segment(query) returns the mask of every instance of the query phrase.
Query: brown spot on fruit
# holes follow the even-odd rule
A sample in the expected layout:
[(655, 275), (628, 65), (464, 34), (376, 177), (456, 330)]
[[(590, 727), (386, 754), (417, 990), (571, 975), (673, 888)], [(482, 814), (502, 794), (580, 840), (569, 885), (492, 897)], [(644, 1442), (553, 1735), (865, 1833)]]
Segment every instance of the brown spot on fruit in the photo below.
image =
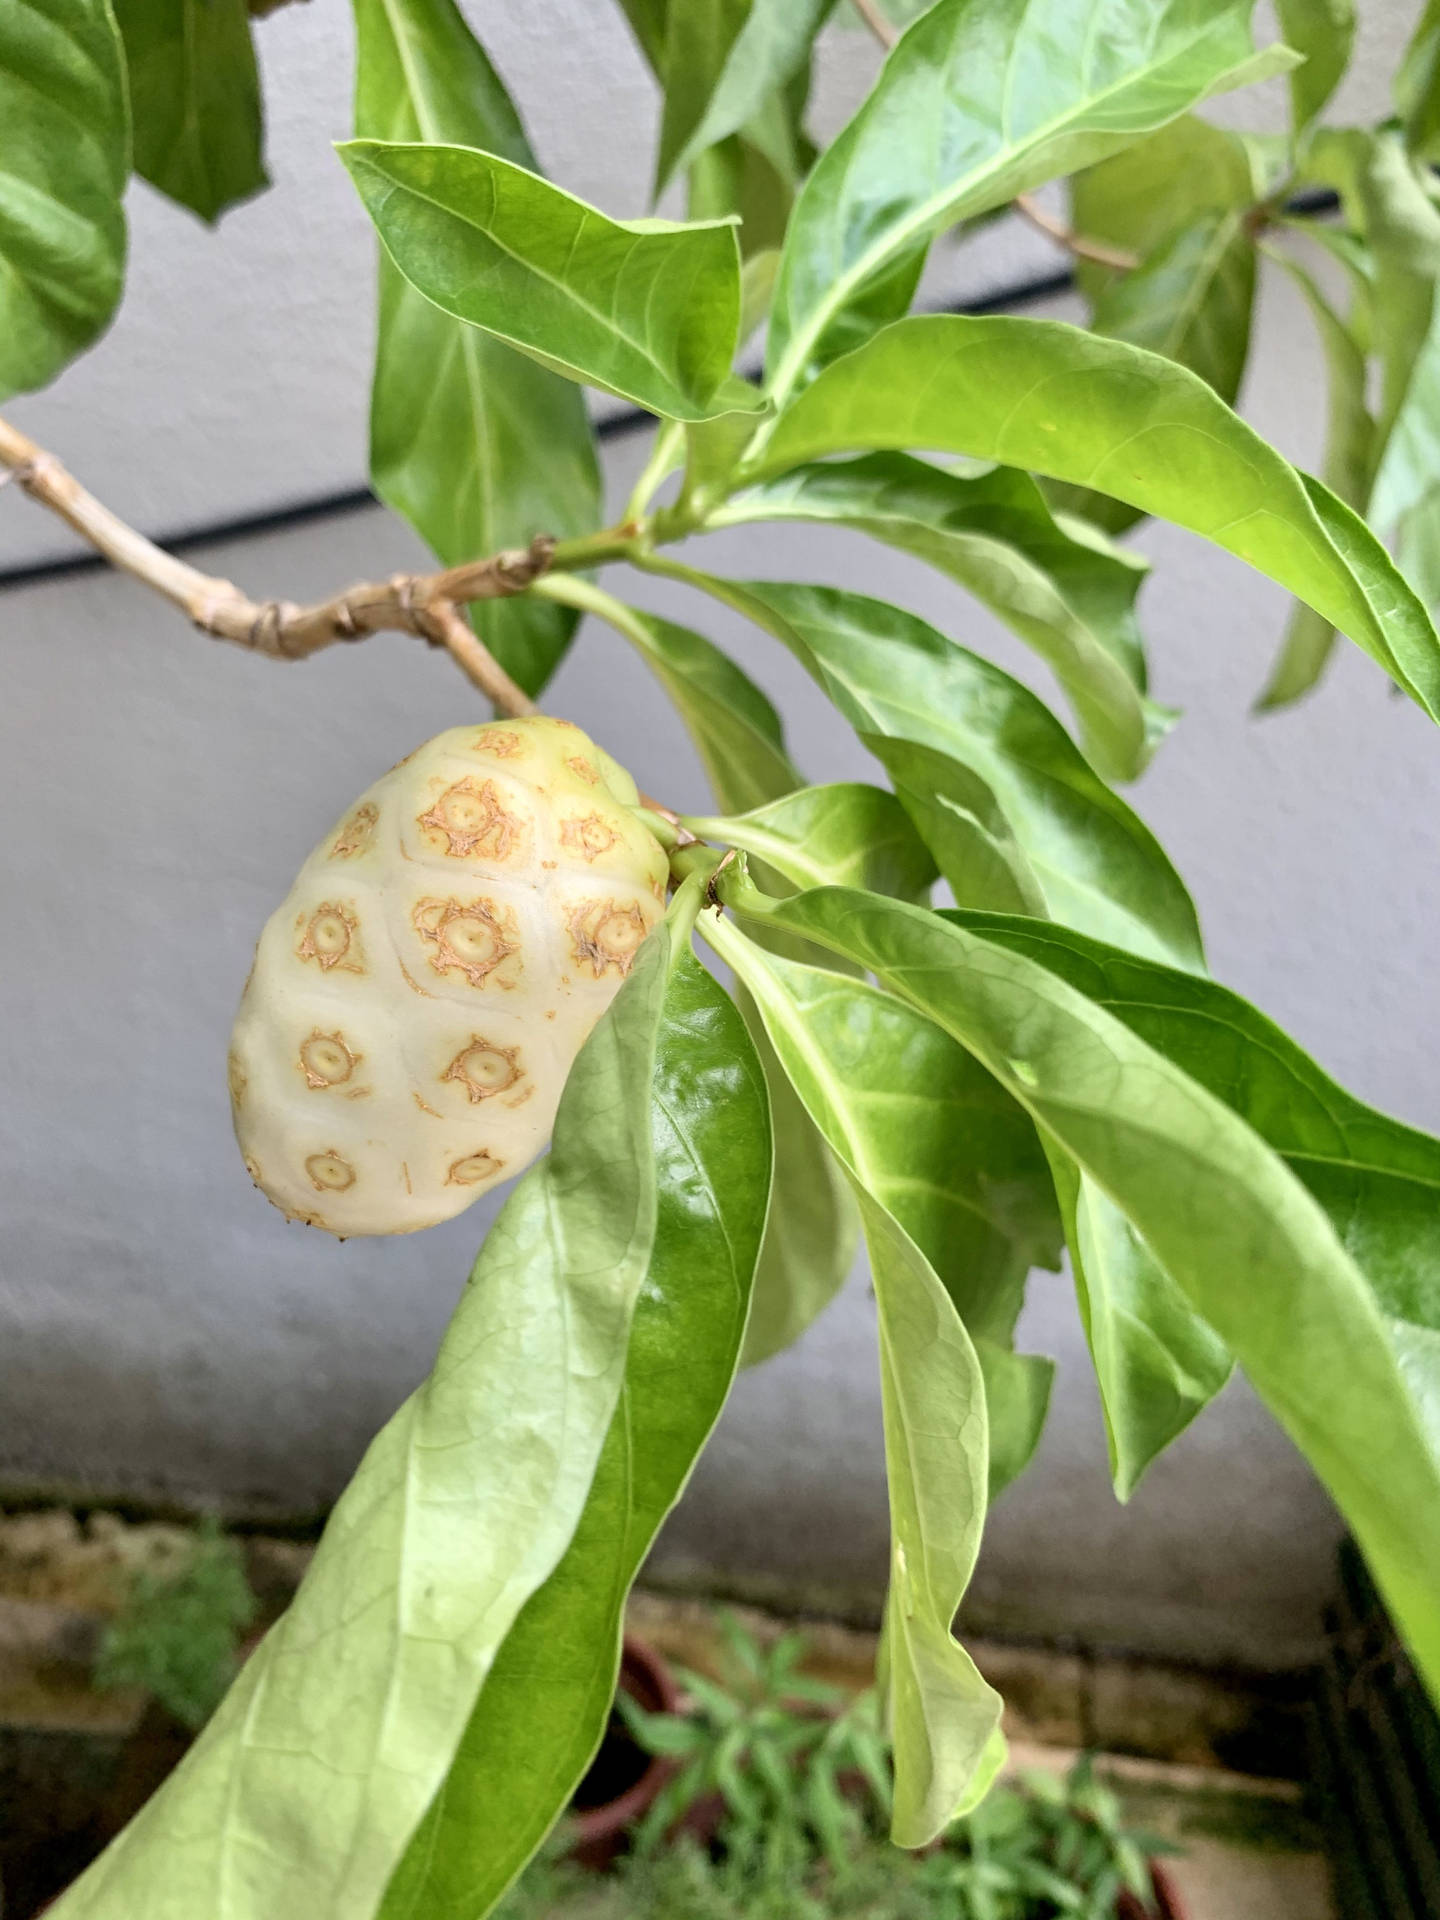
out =
[(498, 728), (485, 730), (478, 736), (473, 744), (475, 751), (488, 753), (498, 757), (511, 757), (521, 751), (523, 743), (519, 734), (511, 730)]
[(518, 1048), (499, 1048), (480, 1035), (472, 1034), (470, 1041), (455, 1057), (440, 1077), (444, 1081), (458, 1081), (465, 1087), (469, 1100), (474, 1104), (512, 1087), (523, 1077), (518, 1062)]
[(361, 1056), (351, 1050), (340, 1032), (325, 1034), (316, 1028), (299, 1047), (299, 1064), (308, 1087), (313, 1090), (337, 1086), (347, 1082)]
[(598, 784), (600, 777), (598, 769), (582, 755), (568, 757), (565, 763), (581, 780), (591, 785)]
[(329, 971), (336, 968), (357, 973), (364, 972), (354, 946), (358, 922), (342, 905), (325, 902), (310, 916), (296, 949), (299, 958), (315, 960), (322, 970)]
[(418, 816), (418, 824), (431, 835), (444, 837), (444, 851), (452, 857), (469, 858), (479, 856), (498, 861), (506, 861), (522, 842), (523, 823), (518, 816), (505, 810), (493, 782), (475, 780), (468, 776), (448, 788), (428, 811)]
[(355, 1183), (356, 1177), (354, 1169), (334, 1150), (330, 1149), (307, 1157), (304, 1163), (306, 1172), (317, 1191), (345, 1191)]
[(503, 1170), (504, 1163), (488, 1151), (483, 1150), (456, 1160), (450, 1167), (447, 1177), (447, 1184), (474, 1185), (493, 1178)]
[(377, 807), (370, 803), (364, 803), (356, 808), (346, 821), (331, 849), (331, 857), (348, 858), (365, 849), (370, 844), (379, 816)]
[(422, 997), (434, 999), (436, 996), (416, 981), (402, 962), (398, 962), (403, 976), (413, 991)]
[(227, 1056), (227, 1077), (230, 1096), (234, 1107), (238, 1108), (242, 1102), (248, 1083), (248, 1078), (241, 1065), (237, 1054), (232, 1049)]
[(412, 918), (417, 931), (434, 949), (430, 956), (431, 967), (442, 975), (453, 969), (463, 973), (471, 986), (482, 987), (486, 979), (508, 956), (518, 950), (518, 942), (508, 938), (504, 923), (492, 902), (478, 898), (466, 903), (453, 898), (445, 900), (429, 899), (419, 902)]
[(620, 904), (612, 900), (587, 902), (575, 910), (570, 919), (570, 930), (576, 959), (589, 963), (593, 976), (599, 978), (612, 967), (623, 976), (629, 971), (637, 951), (649, 930), (639, 903)]
[(418, 1109), (433, 1117), (440, 1118), (444, 1117), (439, 1111), (428, 1104), (419, 1093), (412, 1089), (412, 1097)]
[(612, 824), (597, 812), (583, 817), (573, 817), (563, 822), (560, 835), (562, 845), (580, 856), (588, 863), (617, 844), (621, 837)]

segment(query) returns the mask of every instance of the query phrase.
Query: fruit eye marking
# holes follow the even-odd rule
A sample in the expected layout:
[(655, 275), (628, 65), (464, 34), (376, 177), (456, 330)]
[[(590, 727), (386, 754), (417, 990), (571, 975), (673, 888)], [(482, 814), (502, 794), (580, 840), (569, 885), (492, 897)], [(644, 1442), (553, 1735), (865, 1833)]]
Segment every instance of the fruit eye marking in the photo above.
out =
[(377, 807), (368, 802), (356, 808), (345, 822), (331, 850), (331, 857), (348, 858), (366, 848), (371, 841), (379, 816)]
[(519, 948), (517, 942), (507, 939), (502, 924), (491, 903), (479, 898), (466, 904), (453, 898), (446, 900), (423, 900), (414, 909), (413, 923), (422, 938), (434, 946), (429, 963), (441, 975), (453, 968), (463, 973), (471, 986), (481, 987), (490, 973)]
[(576, 960), (589, 963), (594, 977), (599, 978), (612, 966), (623, 976), (630, 970), (635, 954), (649, 931), (638, 902), (623, 906), (612, 900), (588, 902), (575, 910), (569, 922)]
[(601, 775), (591, 762), (582, 755), (575, 755), (566, 759), (565, 764), (582, 780), (591, 785), (597, 784)]
[(331, 1148), (310, 1156), (304, 1162), (306, 1172), (317, 1191), (345, 1191), (355, 1183), (356, 1177), (354, 1169)]
[(572, 817), (563, 823), (560, 836), (562, 845), (590, 862), (619, 842), (621, 837), (612, 824), (597, 812), (584, 817)]
[(518, 1060), (519, 1048), (500, 1048), (477, 1034), (472, 1034), (469, 1042), (454, 1058), (440, 1077), (445, 1081), (457, 1081), (465, 1087), (470, 1102), (477, 1103), (514, 1086), (523, 1076)]
[(344, 970), (358, 973), (364, 971), (357, 958), (349, 958), (357, 925), (355, 918), (338, 904), (324, 903), (312, 914), (296, 949), (297, 956), (303, 959), (314, 959), (323, 971), (329, 971), (338, 966)]
[(472, 1185), (493, 1178), (503, 1170), (504, 1163), (488, 1151), (483, 1150), (456, 1160), (450, 1167), (447, 1177), (447, 1184)]
[(519, 817), (505, 810), (491, 781), (478, 782), (468, 776), (447, 789), (428, 811), (418, 816), (418, 824), (427, 831), (444, 836), (446, 853), (457, 858), (481, 855), (497, 860), (506, 860), (521, 838), (522, 824)]
[(349, 1080), (361, 1056), (351, 1050), (340, 1032), (325, 1034), (316, 1028), (299, 1047), (299, 1063), (308, 1087), (313, 1090), (340, 1085)]
[(489, 753), (498, 757), (511, 757), (521, 751), (523, 744), (520, 734), (506, 729), (496, 729), (482, 732), (473, 743), (473, 750)]

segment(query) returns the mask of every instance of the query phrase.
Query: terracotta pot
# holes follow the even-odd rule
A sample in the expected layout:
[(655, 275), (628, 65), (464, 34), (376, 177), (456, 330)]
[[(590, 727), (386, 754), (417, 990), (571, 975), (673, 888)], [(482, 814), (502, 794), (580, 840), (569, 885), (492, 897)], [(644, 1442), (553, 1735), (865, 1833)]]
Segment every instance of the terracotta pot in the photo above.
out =
[[(674, 1760), (648, 1755), (634, 1739), (614, 1708), (598, 1752), (571, 1802), (572, 1857), (584, 1867), (600, 1870), (611, 1865), (622, 1849), (629, 1829), (644, 1816), (675, 1769)], [(650, 1712), (677, 1713), (680, 1703), (679, 1689), (662, 1658), (644, 1642), (627, 1634), (623, 1642), (619, 1685), (640, 1707)]]

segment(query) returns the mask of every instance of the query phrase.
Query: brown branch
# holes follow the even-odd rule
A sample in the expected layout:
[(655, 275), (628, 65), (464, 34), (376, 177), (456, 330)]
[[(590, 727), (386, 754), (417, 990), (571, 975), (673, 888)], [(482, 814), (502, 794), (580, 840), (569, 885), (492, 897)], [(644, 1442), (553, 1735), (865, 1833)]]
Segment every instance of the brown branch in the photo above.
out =
[(885, 48), (891, 48), (899, 38), (899, 29), (883, 12), (877, 0), (852, 0), (852, 4), (863, 22)]
[(59, 461), (0, 418), (0, 467), (32, 497), (62, 518), (110, 562), (173, 602), (204, 632), (277, 659), (301, 659), (333, 643), (385, 630), (409, 632), (446, 648), (470, 679), (504, 714), (534, 712), (533, 703), (496, 662), (457, 609), (463, 603), (511, 596), (524, 590), (548, 568), (556, 543), (548, 536), (537, 536), (528, 549), (511, 550), (432, 574), (398, 574), (383, 582), (362, 582), (325, 601), (305, 606), (286, 601), (254, 602), (230, 581), (206, 575), (161, 549), (127, 525), (79, 485)]
[(1042, 208), (1030, 193), (1016, 195), (1011, 205), (1023, 218), (1075, 256), (1121, 271), (1132, 271), (1139, 265), (1139, 258), (1132, 253), (1075, 233), (1060, 220)]

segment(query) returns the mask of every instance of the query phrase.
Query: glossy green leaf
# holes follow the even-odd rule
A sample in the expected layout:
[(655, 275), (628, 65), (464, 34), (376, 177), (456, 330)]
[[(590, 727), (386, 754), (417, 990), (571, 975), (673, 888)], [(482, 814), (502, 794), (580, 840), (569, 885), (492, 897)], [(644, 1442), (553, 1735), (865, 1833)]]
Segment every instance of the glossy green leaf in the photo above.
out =
[(916, 742), (862, 731), (859, 737), (888, 770), (895, 791), (934, 856), (941, 873), (957, 900), (992, 911), (1025, 913), (1045, 919), (1048, 913), (1044, 890), (994, 792), (971, 768), (948, 754)]
[(739, 319), (740, 261), (733, 226), (725, 222), (691, 225), (651, 220), (618, 222), (510, 161), (463, 146), (355, 140), (338, 149), (393, 261), (407, 280), (439, 308), (506, 341), (551, 368), (677, 420), (701, 419), (752, 403), (728, 389)]
[(845, 1178), (784, 1071), (748, 991), (737, 987), (736, 997), (764, 1070), (770, 1098), (775, 1154), (770, 1204), (740, 1365), (755, 1366), (792, 1345), (835, 1298), (854, 1265), (859, 1234), (859, 1216)]
[(668, 0), (619, 0), (620, 7), (627, 19), (639, 47), (654, 71), (658, 74), (663, 66), (667, 27)]
[[(1072, 224), (1078, 233), (1130, 253), (1145, 262), (1165, 248), (1182, 230), (1206, 218), (1242, 210), (1258, 198), (1251, 159), (1243, 138), (1193, 114), (1185, 114), (1105, 160), (1080, 172), (1070, 183)], [(1082, 259), (1076, 262), (1077, 281), (1092, 300), (1124, 277), (1104, 264)]]
[(665, 101), (657, 169), (657, 196), (674, 175), (692, 164), (704, 150), (728, 138), (766, 111), (768, 103), (805, 63), (815, 34), (835, 0), (674, 0), (668, 16)]
[[(571, 382), (433, 305), (381, 254), (379, 320), (370, 423), (370, 475), (379, 496), (407, 518), (447, 567), (509, 547), (524, 546), (542, 531), (560, 538), (586, 533), (600, 523), (602, 506), (599, 472), (582, 395)], [(384, 140), (460, 141), (530, 168), (535, 165), (521, 123), (497, 75), (452, 0), (354, 0), (357, 43), (356, 128), (360, 135)], [(483, 640), (509, 673), (532, 695), (540, 692), (568, 644), (575, 614), (527, 595), (479, 603), (474, 612)]]
[[(962, 915), (961, 924), (1039, 962), (1115, 1017), (1237, 1113), (1282, 1158), (1323, 1207), (1348, 1254), (1365, 1278), (1407, 1354), (1431, 1353), (1426, 1396), (1440, 1416), (1440, 1248), (1434, 1228), (1440, 1213), (1440, 1141), (1368, 1108), (1329, 1078), (1283, 1031), (1239, 996), (1215, 983), (1141, 961), (1065, 930), (980, 915)], [(1439, 1417), (1430, 1428), (1440, 1450)]]
[[(1267, 250), (1294, 277), (1312, 312), (1325, 354), (1328, 386), (1328, 420), (1322, 477), (1340, 499), (1360, 513), (1366, 508), (1378, 448), (1376, 425), (1367, 406), (1368, 361), (1362, 345), (1308, 273), (1292, 257), (1277, 250)], [(1277, 663), (1259, 703), (1262, 709), (1281, 707), (1306, 693), (1319, 681), (1333, 650), (1336, 628), (1308, 606), (1298, 605), (1292, 614)]]
[(1440, 642), (1425, 610), (1368, 528), (1322, 484), (1292, 468), (1192, 373), (1156, 355), (1052, 321), (942, 315), (901, 321), (825, 372), (782, 414), (756, 465), (756, 477), (854, 447), (932, 448), (998, 461), (1096, 489), (1200, 533), (1281, 583), (1366, 649), (1433, 717), (1440, 717)]
[(1244, 212), (1208, 213), (1182, 229), (1134, 272), (1116, 276), (1096, 303), (1092, 323), (1095, 331), (1151, 350), (1192, 369), (1227, 402), (1235, 401), (1247, 361), (1256, 277), (1256, 246)]
[(1276, 14), (1283, 40), (1304, 59), (1289, 75), (1293, 129), (1301, 134), (1326, 105), (1344, 75), (1350, 59), (1358, 22), (1357, 0), (1276, 0)]
[(109, 0), (30, 0), (0, 8), (0, 124), (4, 129), (4, 163), (0, 170), (0, 400), (44, 385), (104, 330), (118, 302), (125, 272), (126, 231), (121, 202), (130, 167), (130, 129), (123, 50)]
[(630, 606), (586, 582), (570, 577), (551, 575), (539, 584), (542, 592), (607, 621), (635, 646), (670, 695), (698, 752), (719, 804), (728, 812), (742, 812), (779, 798), (804, 783), (786, 754), (781, 720), (766, 696), (723, 651), (694, 631)]
[(1427, 0), (1401, 61), (1394, 83), (1395, 103), (1403, 122), (1407, 144), (1420, 158), (1433, 161), (1440, 149), (1440, 0)]
[(771, 383), (782, 400), (800, 383), (830, 322), (886, 267), (948, 224), (1002, 205), (1020, 192), (1106, 156), (1214, 93), (1289, 64), (1283, 48), (1255, 55), (1248, 26), (1253, 0), (1224, 0), (1198, 9), (1191, 0), (1159, 0), (1139, 10), (1125, 0), (940, 0), (901, 37), (865, 104), (817, 164), (797, 204), (785, 250), (767, 354)]
[(861, 783), (840, 783), (821, 787), (804, 787), (749, 813), (727, 816), (686, 816), (682, 823), (701, 838), (757, 855), (797, 887), (843, 883), (908, 899), (925, 898), (938, 873), (934, 862), (901, 803), (888, 791)]
[(744, 912), (845, 955), (945, 1027), (1108, 1194), (1197, 1313), (1230, 1348), (1259, 1393), (1329, 1488), (1367, 1555), (1395, 1619), (1433, 1690), (1440, 1686), (1440, 1433), (1428, 1438), (1404, 1374), (1414, 1355), (1401, 1357), (1374, 1294), (1318, 1203), (1260, 1135), (1186, 1072), (1115, 1017), (1025, 954), (918, 907), (844, 889), (824, 889), (768, 903), (727, 871), (721, 894)]
[(1157, 1262), (1123, 1212), (1089, 1173), (1080, 1168), (1058, 1144), (1052, 1145), (1051, 1158), (1082, 1315), (1101, 1397), (1112, 1477), (1118, 1497), (1127, 1501), (1147, 1467), (1220, 1391), (1232, 1371), (1229, 1353)]
[[(791, 1344), (835, 1296), (852, 1267), (858, 1231), (854, 1209), (832, 1156), (796, 1101), (743, 991), (737, 997), (765, 1069), (775, 1120), (776, 1159), (770, 1210), (755, 1285), (751, 1325), (746, 1337), (744, 1365), (755, 1365)], [(630, 607), (586, 582), (550, 575), (540, 587), (609, 622), (637, 647), (670, 695), (696, 747), (719, 806), (737, 815), (765, 805), (803, 785), (786, 752), (780, 720), (767, 698), (725, 653), (691, 630)]]
[[(1382, 442), (1388, 442), (1404, 407), (1435, 324), (1437, 280), (1440, 275), (1440, 211), (1431, 201), (1422, 172), (1393, 130), (1323, 129), (1312, 142), (1305, 158), (1305, 178), (1337, 188), (1345, 211), (1362, 238), (1373, 273), (1373, 349), (1381, 362), (1382, 390), (1378, 412), (1378, 429)], [(1382, 508), (1381, 525), (1389, 524)]]
[(1054, 1199), (1034, 1130), (994, 1082), (926, 1018), (865, 983), (792, 963), (759, 949), (728, 922), (707, 919), (703, 931), (752, 992), (776, 1050), (804, 1102), (853, 1181), (866, 1233), (877, 1305), (893, 1544), (887, 1630), (896, 1778), (893, 1836), (901, 1845), (922, 1845), (948, 1823), (972, 1786), (996, 1724), (998, 1703), (950, 1632), (978, 1547), (987, 1495), (986, 1382), (976, 1347), (1008, 1347), (1032, 1254), (1054, 1255)]
[(1431, 611), (1440, 609), (1440, 488), (1433, 488), (1411, 507), (1398, 523), (1395, 539), (1397, 562)]
[(54, 1909), (59, 1920), (191, 1920), (223, 1903), (227, 1920), (373, 1914), (463, 1735), (488, 1670), (524, 1604), (556, 1567), (578, 1524), (622, 1387), (631, 1311), (651, 1268), (657, 1229), (657, 1177), (652, 1112), (656, 1051), (671, 966), (685, 935), (670, 919), (641, 950), (628, 980), (576, 1060), (562, 1097), (550, 1155), (519, 1182), (486, 1240), (428, 1379), (381, 1431), (336, 1507), (295, 1602), (250, 1659), (183, 1766)]
[(623, 1387), (580, 1521), (560, 1562), (524, 1606), (497, 1653), (445, 1781), (388, 1889), (381, 1920), (476, 1920), (491, 1904), (561, 1813), (603, 1735), (615, 1686), (626, 1596), (666, 1514), (674, 1504), (724, 1404), (737, 1364), (766, 1209), (770, 1172), (770, 1125), (761, 1066), (737, 1012), (717, 983), (685, 952), (671, 971), (658, 1037), (651, 1114), (658, 1200), (655, 1245), (630, 1330)]
[(721, 580), (668, 564), (666, 569), (725, 600), (779, 638), (810, 672), (857, 730), (918, 743), (956, 760), (990, 790), (1023, 858), (1025, 877), (1053, 916), (1124, 945), (1186, 965), (1202, 965), (1200, 941), (1192, 905), (1178, 876), (1142, 822), (1096, 775), (1044, 703), (999, 668), (950, 641), (917, 617), (860, 595), (823, 587)]
[(708, 524), (717, 527), (767, 520), (817, 521), (854, 528), (927, 562), (963, 585), (1049, 663), (1075, 708), (1087, 754), (1111, 778), (1135, 778), (1175, 716), (1145, 698), (1143, 657), (1133, 602), (1146, 570), (1143, 563), (1059, 523), (1030, 476), (1000, 467), (974, 475), (949, 473), (901, 453), (881, 453), (805, 466), (745, 492), (710, 514)]
[(252, 196), (268, 184), (264, 168), (262, 103), (246, 0), (115, 0), (115, 12), (124, 42), (133, 119), (135, 170), (162, 192), (212, 223), (229, 206)]

